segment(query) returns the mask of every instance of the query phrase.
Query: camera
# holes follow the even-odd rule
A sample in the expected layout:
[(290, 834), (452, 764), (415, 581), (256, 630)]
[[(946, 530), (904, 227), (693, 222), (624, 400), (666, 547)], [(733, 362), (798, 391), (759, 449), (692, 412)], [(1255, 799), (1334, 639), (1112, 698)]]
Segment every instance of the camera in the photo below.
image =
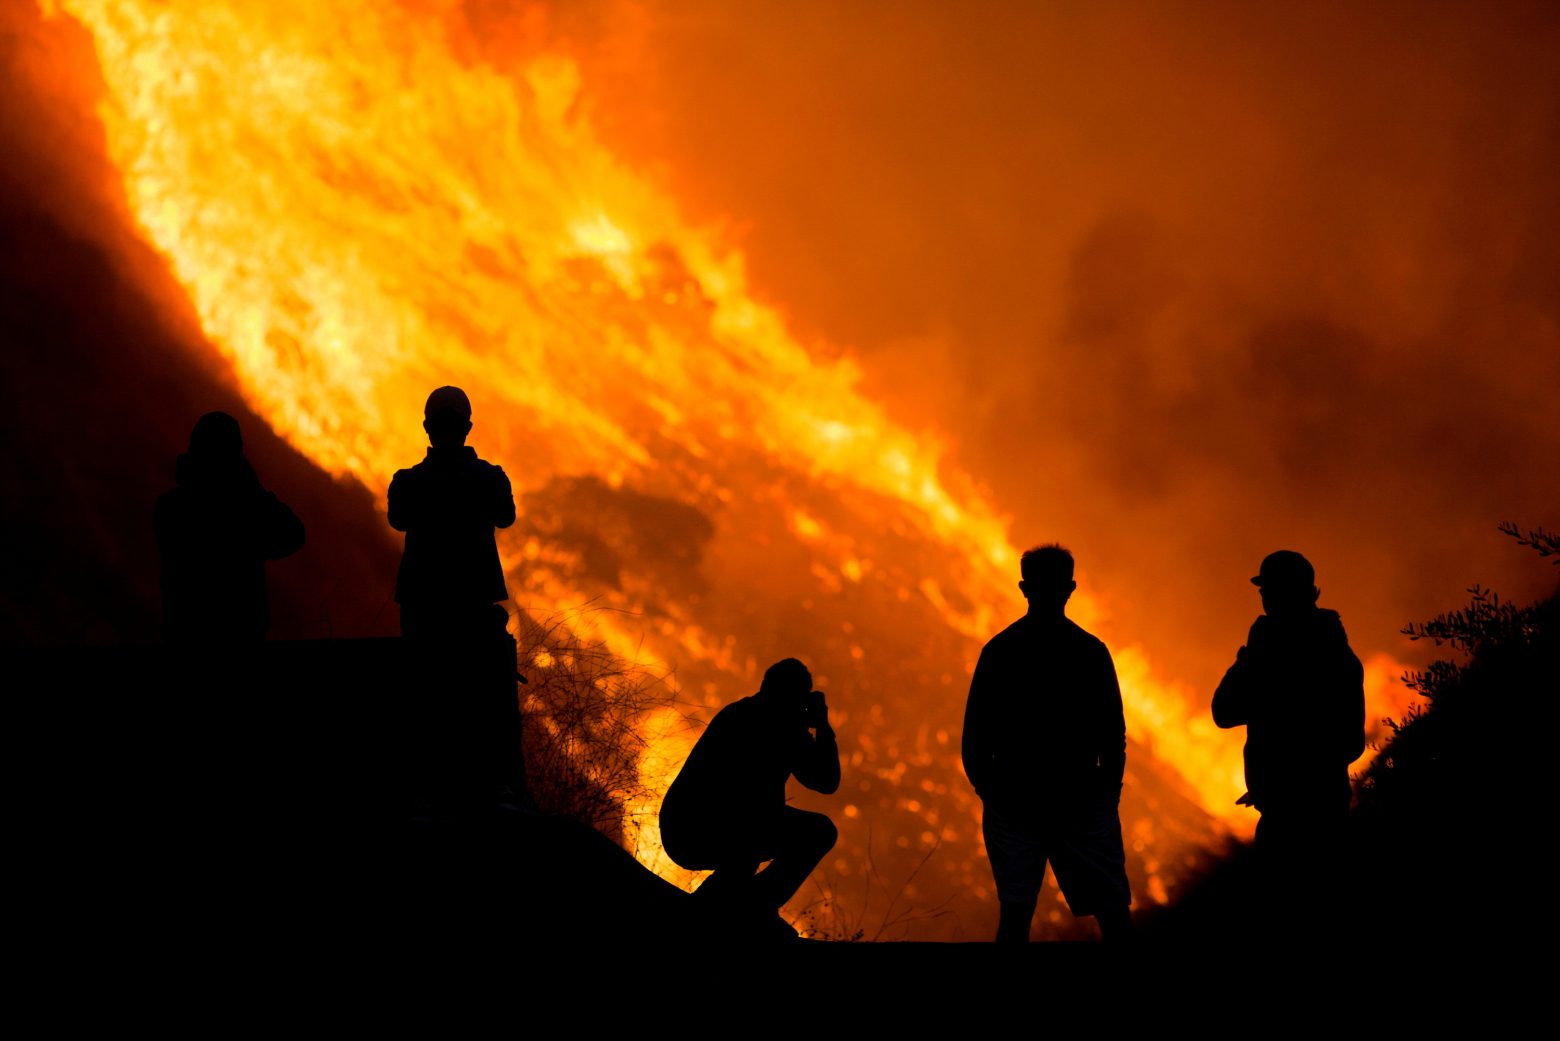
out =
[(821, 725), (827, 718), (827, 707), (824, 694), (816, 689), (803, 696), (802, 702), (802, 717), (806, 726), (813, 727)]

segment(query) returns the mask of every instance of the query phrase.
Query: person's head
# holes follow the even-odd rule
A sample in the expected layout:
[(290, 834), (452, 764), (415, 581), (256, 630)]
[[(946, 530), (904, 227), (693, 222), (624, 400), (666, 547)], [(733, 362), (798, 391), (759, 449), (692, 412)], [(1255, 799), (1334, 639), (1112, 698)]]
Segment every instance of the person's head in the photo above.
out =
[(1291, 550), (1279, 550), (1268, 555), (1262, 562), (1257, 576), (1250, 579), (1259, 588), (1264, 611), (1267, 615), (1281, 615), (1314, 607), (1321, 593), (1316, 586), (1314, 568), (1302, 554)]
[(423, 425), (431, 444), (437, 447), (456, 446), (463, 444), (472, 427), (470, 402), (464, 391), (455, 386), (444, 386), (433, 391), (427, 400)]
[(1033, 609), (1046, 613), (1061, 612), (1075, 589), (1073, 555), (1060, 544), (1051, 543), (1034, 547), (1024, 552), (1020, 562), (1022, 579), (1018, 586)]
[(202, 416), (197, 420), (190, 437), (189, 454), (203, 464), (218, 466), (235, 462), (243, 458), (243, 444), (240, 427), (236, 419), (225, 412), (215, 411)]
[(811, 673), (799, 659), (788, 658), (775, 663), (766, 670), (759, 691), (760, 696), (776, 702), (793, 702), (800, 704), (803, 698), (812, 690), (813, 680)]

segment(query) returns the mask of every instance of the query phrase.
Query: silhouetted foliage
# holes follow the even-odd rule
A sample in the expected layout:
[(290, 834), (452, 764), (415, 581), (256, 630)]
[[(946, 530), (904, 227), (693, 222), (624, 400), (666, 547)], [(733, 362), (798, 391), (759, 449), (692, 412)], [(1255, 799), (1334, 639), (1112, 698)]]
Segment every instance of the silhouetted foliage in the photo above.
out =
[[(870, 828), (867, 835), (865, 868), (860, 874), (859, 898), (851, 902), (840, 901), (839, 895), (845, 888), (844, 880), (828, 869), (820, 867), (810, 880), (818, 896), (799, 909), (797, 924), (800, 934), (809, 939), (837, 942), (893, 942), (905, 940), (911, 927), (917, 923), (939, 918), (948, 915), (947, 900), (932, 906), (920, 906), (916, 901), (916, 879), (943, 844), (939, 841), (929, 846), (906, 876), (895, 886), (882, 875), (873, 856), (873, 838)], [(885, 905), (873, 918), (869, 918), (868, 910), (876, 902)]]
[[(1354, 825), (1361, 865), (1366, 869), (1372, 913), (1390, 933), (1445, 938), (1466, 929), (1518, 929), (1525, 923), (1520, 907), (1486, 912), (1481, 904), (1495, 894), (1523, 893), (1535, 882), (1534, 846), (1527, 833), (1540, 823), (1538, 769), (1554, 736), (1541, 722), (1543, 698), (1556, 688), (1558, 593), (1532, 605), (1516, 606), (1481, 586), (1473, 586), (1467, 606), (1404, 628), (1406, 636), (1459, 650), (1463, 660), (1440, 660), (1403, 678), (1426, 702), (1399, 720), (1388, 720), (1392, 736), (1360, 778)], [(1556, 537), (1540, 529), (1526, 531), (1505, 523), (1499, 530), (1558, 564)], [(1455, 916), (1447, 900), (1456, 899)]]
[[(1497, 681), (1543, 681), (1544, 676), (1531, 671), (1547, 653), (1553, 655), (1556, 596), (1528, 606), (1516, 606), (1477, 584), (1469, 588), (1470, 600), (1466, 607), (1441, 614), (1428, 622), (1410, 623), (1401, 631), (1412, 640), (1431, 640), (1436, 646), (1447, 645), (1469, 657), (1465, 663), (1439, 659), (1424, 670), (1405, 673), (1403, 682), (1425, 697), (1425, 707), (1412, 709), (1403, 720), (1385, 720), (1394, 736), (1361, 779), (1362, 792), (1379, 789), (1388, 772), (1412, 762), (1416, 742), (1423, 739), (1413, 732), (1416, 725), (1427, 732), (1459, 721), (1445, 717), (1470, 712), (1479, 717), (1493, 712), (1497, 705), (1467, 704), (1472, 698), (1517, 699), (1533, 692), (1522, 684), (1495, 689)], [(1525, 533), (1514, 524), (1505, 523), (1499, 529), (1546, 558), (1560, 553), (1560, 540), (1540, 528)], [(1420, 754), (1436, 760), (1446, 750), (1428, 746)], [(1442, 713), (1433, 724), (1423, 724), (1433, 709)], [(1437, 742), (1447, 741), (1447, 736), (1437, 736)], [(1560, 555), (1552, 562), (1560, 567)]]
[(1515, 522), (1503, 522), (1499, 527), (1500, 531), (1512, 537), (1521, 545), (1532, 548), (1543, 558), (1554, 556), (1558, 558), (1551, 563), (1560, 568), (1560, 536), (1550, 533), (1541, 527), (1524, 532)]
[(605, 644), (584, 639), (562, 616), (536, 620), (522, 613), (519, 632), (520, 667), (529, 682), (521, 688), (525, 758), (530, 792), (540, 811), (586, 823), (622, 843), (636, 822), (625, 820), (626, 808), (652, 795), (641, 777), (640, 760), (647, 747), (644, 725), (648, 712), (675, 707), (673, 688), (646, 669), (613, 653)]

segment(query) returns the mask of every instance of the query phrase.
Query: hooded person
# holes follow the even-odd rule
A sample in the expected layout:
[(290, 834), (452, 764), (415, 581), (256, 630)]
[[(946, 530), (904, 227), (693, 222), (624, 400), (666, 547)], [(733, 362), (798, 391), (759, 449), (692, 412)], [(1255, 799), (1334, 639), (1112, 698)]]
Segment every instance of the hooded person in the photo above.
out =
[(264, 489), (244, 454), (240, 424), (230, 415), (221, 411), (204, 414), (193, 427), (188, 452), (177, 457), (176, 487), (159, 497), (154, 510), (154, 529), (160, 556), (164, 639), (177, 643), (224, 644), (263, 641), (271, 623), (264, 563), (288, 556), (304, 546), (305, 530), (295, 513), (274, 494)]

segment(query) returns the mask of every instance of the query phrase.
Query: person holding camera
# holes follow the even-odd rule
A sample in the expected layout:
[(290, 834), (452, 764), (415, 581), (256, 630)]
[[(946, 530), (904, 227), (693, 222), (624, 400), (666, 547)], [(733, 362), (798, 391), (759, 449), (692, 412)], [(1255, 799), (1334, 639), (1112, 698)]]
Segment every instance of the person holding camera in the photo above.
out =
[(291, 508), (263, 486), (245, 455), (240, 425), (229, 413), (216, 411), (201, 416), (191, 433), (189, 451), (176, 459), (176, 487), (162, 495), (155, 504), (154, 529), (160, 557), (164, 641), (204, 647), (264, 641), (271, 621), (264, 563), (292, 555), (305, 544), (305, 528)]
[(395, 473), (388, 490), (388, 522), (407, 537), (395, 589), (403, 635), (416, 639), (463, 640), (502, 634), (508, 613), (494, 604), (510, 599), (494, 533), (515, 523), (516, 510), (510, 481), (501, 467), (481, 459), (466, 440), (473, 427), (471, 401), (461, 388), (446, 386), (435, 389), (426, 400), (424, 426), (430, 445), (423, 461)]
[(841, 775), (837, 742), (823, 694), (812, 689), (812, 675), (801, 661), (788, 657), (767, 669), (758, 693), (725, 706), (708, 725), (666, 794), (660, 813), (660, 829), (665, 850), (674, 862), (689, 870), (713, 870), (694, 895), (707, 908), (730, 914), (720, 920), (729, 927), (750, 926), (795, 938), (778, 913), (837, 841), (837, 828), (826, 815), (786, 806), (786, 784), (793, 775), (806, 788), (828, 795), (838, 790)]
[(387, 493), (387, 521), (406, 536), (394, 591), (408, 652), (406, 684), (412, 731), (418, 735), (416, 816), (422, 820), (433, 807), (468, 807), (492, 800), (498, 807), (529, 808), (516, 683), (526, 681), (516, 670), (516, 647), (502, 602), (510, 599), (495, 532), (516, 522), (516, 508), (510, 480), (501, 466), (482, 459), (466, 441), (473, 428), (471, 399), (460, 387), (444, 386), (433, 390), (425, 402), (423, 427), (430, 442), (424, 459), (394, 474)]

